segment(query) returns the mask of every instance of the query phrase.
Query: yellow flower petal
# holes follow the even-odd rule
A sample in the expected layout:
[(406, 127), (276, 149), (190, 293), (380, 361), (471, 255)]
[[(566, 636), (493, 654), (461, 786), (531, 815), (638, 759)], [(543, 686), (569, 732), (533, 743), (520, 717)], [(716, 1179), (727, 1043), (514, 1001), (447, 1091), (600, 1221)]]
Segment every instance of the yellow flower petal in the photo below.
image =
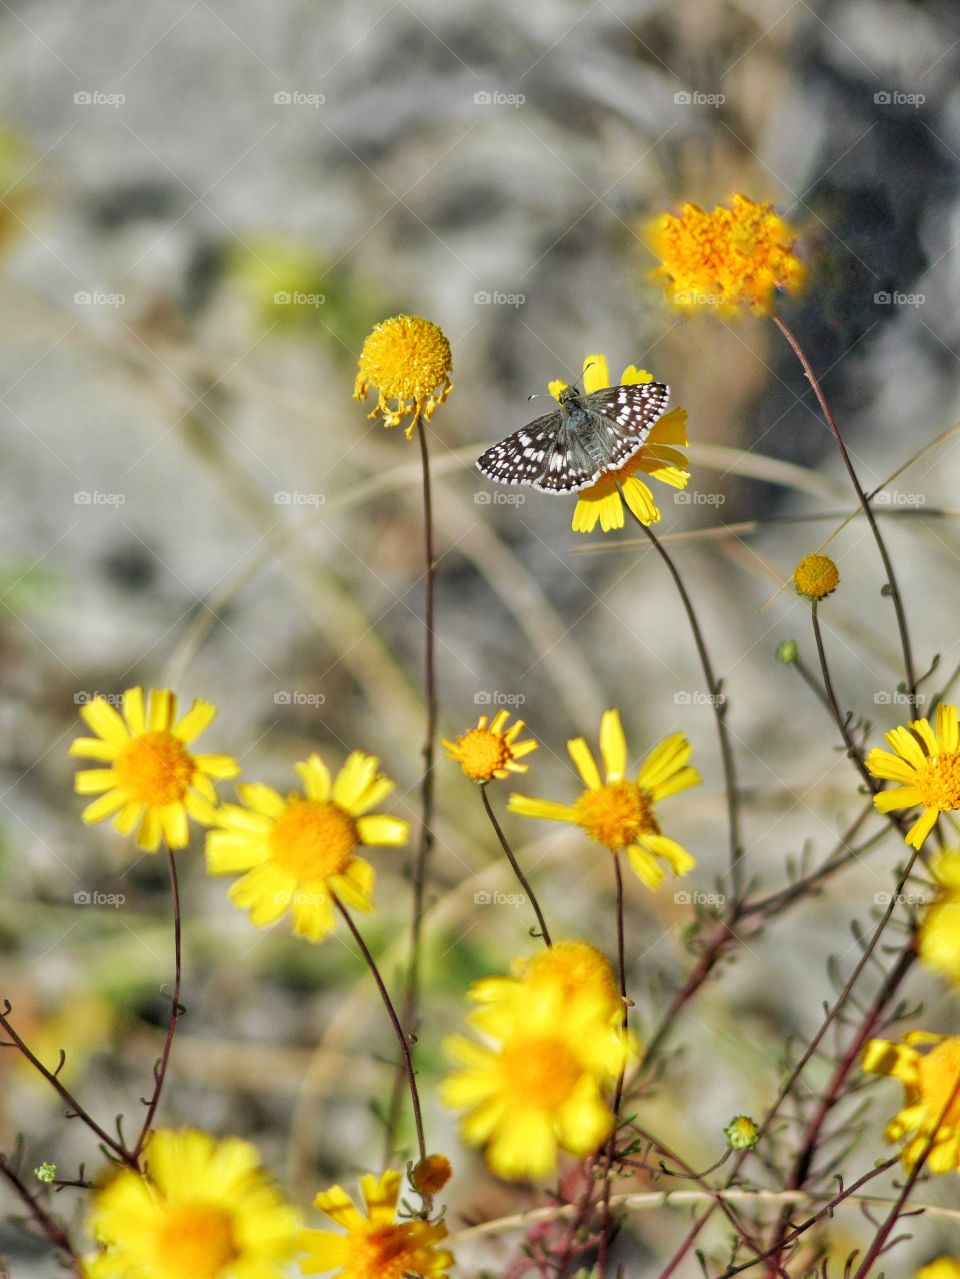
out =
[(600, 774), (592, 754), (583, 737), (569, 740), (567, 744), (568, 752), (584, 783), (590, 790), (597, 790), (602, 785)]
[(576, 813), (573, 807), (547, 800), (533, 798), (513, 793), (509, 798), (507, 807), (509, 811), (523, 816), (568, 822), (575, 821)]
[(625, 737), (619, 713), (616, 709), (605, 711), (601, 719), (600, 736), (600, 747), (605, 769), (607, 782), (621, 781), (626, 774), (627, 754)]

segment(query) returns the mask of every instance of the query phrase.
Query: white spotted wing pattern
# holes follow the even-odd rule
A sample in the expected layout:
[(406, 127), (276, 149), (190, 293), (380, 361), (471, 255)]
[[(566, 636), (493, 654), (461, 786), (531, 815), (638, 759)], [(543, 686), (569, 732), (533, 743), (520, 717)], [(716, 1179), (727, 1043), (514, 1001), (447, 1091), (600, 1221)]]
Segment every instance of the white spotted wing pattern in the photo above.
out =
[(534, 420), (487, 450), (477, 461), (477, 468), (490, 479), (503, 484), (529, 485), (545, 493), (573, 493), (594, 484), (603, 474), (618, 470), (642, 447), (656, 421), (665, 413), (669, 400), (669, 387), (655, 382), (609, 387), (586, 395), (568, 387), (560, 393), (558, 409)]

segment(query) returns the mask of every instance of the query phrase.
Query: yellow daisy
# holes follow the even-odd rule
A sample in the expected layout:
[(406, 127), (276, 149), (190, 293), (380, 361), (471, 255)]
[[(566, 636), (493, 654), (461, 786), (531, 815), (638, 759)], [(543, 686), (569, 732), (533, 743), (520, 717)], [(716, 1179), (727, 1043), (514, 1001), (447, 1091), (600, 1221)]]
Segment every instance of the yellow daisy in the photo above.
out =
[(902, 1163), (909, 1171), (914, 1167), (932, 1134), (936, 1135), (925, 1165), (933, 1174), (960, 1170), (960, 1093), (953, 1095), (960, 1080), (960, 1038), (915, 1031), (905, 1035), (899, 1044), (876, 1038), (867, 1043), (862, 1058), (862, 1068), (869, 1073), (887, 1075), (899, 1080), (904, 1087), (906, 1104), (885, 1127), (886, 1141), (897, 1143), (906, 1140), (901, 1152)]
[(605, 769), (604, 780), (584, 738), (568, 741), (568, 751), (587, 788), (573, 805), (512, 794), (508, 806), (511, 811), (524, 816), (561, 821), (576, 825), (615, 854), (625, 851), (637, 876), (651, 888), (657, 888), (664, 877), (663, 862), (676, 876), (686, 875), (696, 865), (694, 858), (678, 842), (662, 834), (653, 808), (659, 801), (699, 783), (701, 777), (689, 763), (692, 749), (683, 733), (674, 733), (655, 746), (643, 761), (635, 782), (627, 779), (627, 750), (619, 712), (611, 709), (601, 717), (600, 748)]
[(465, 1110), (460, 1129), (466, 1142), (486, 1147), (486, 1159), (496, 1174), (507, 1179), (548, 1177), (556, 1170), (559, 1149), (582, 1157), (597, 1149), (613, 1130), (614, 1116), (604, 1096), (604, 1087), (612, 1087), (631, 1056), (631, 1041), (610, 1026), (609, 1001), (592, 986), (567, 999), (560, 986), (518, 983), (512, 997), (471, 1015), (470, 1022), (491, 1040), (483, 1044), (461, 1035), (450, 1036), (444, 1050), (459, 1068), (441, 1084), (441, 1099), (449, 1108)]
[(389, 1170), (378, 1177), (371, 1174), (363, 1176), (360, 1181), (365, 1213), (360, 1212), (344, 1189), (337, 1184), (316, 1196), (314, 1204), (348, 1233), (325, 1230), (305, 1230), (301, 1238), (302, 1246), (310, 1255), (300, 1260), (300, 1268), (306, 1275), (335, 1271), (334, 1279), (405, 1279), (408, 1275), (422, 1279), (442, 1279), (455, 1260), (448, 1250), (436, 1248), (448, 1234), (444, 1223), (415, 1220), (397, 1222), (395, 1218), (402, 1180), (401, 1171)]
[(287, 1274), (286, 1263), (297, 1254), (301, 1223), (296, 1210), (287, 1204), (262, 1170), (256, 1147), (235, 1137), (219, 1141), (205, 1133), (189, 1129), (180, 1131), (160, 1130), (153, 1133), (146, 1148), (147, 1173), (142, 1176), (128, 1169), (119, 1172), (96, 1195), (88, 1222), (102, 1250), (85, 1264), (90, 1279), (256, 1279), (280, 1279)]
[(194, 755), (186, 748), (207, 728), (217, 713), (213, 704), (197, 699), (187, 713), (177, 721), (177, 698), (167, 689), (152, 689), (145, 700), (143, 689), (135, 686), (122, 694), (121, 714), (102, 696), (83, 704), (80, 714), (96, 737), (80, 737), (71, 744), (70, 755), (97, 760), (108, 766), (78, 771), (75, 782), (77, 794), (98, 796), (82, 813), (83, 822), (95, 823), (115, 814), (113, 826), (125, 835), (137, 828), (137, 846), (146, 851), (156, 851), (162, 838), (172, 850), (184, 847), (189, 843), (188, 816), (208, 825), (217, 796), (212, 781), (233, 778), (241, 771), (235, 757), (219, 754)]
[(398, 315), (377, 324), (365, 340), (359, 359), (354, 394), (356, 400), (364, 399), (372, 385), (378, 392), (378, 403), (368, 417), (383, 416), (385, 427), (399, 425), (404, 417), (410, 417), (404, 432), (409, 440), (420, 418), (429, 419), (437, 407), (445, 401), (452, 387), (449, 375), (452, 369), (452, 354), (448, 340), (438, 325), (419, 316)]
[(448, 758), (459, 762), (464, 773), (479, 784), (508, 777), (510, 773), (525, 773), (529, 767), (516, 761), (538, 748), (535, 740), (516, 741), (525, 726), (524, 721), (518, 720), (504, 733), (510, 713), (501, 709), (488, 726), (488, 716), (480, 716), (476, 726), (463, 735), (459, 735), (455, 742), (443, 740)]
[(956, 983), (960, 983), (960, 850), (954, 848), (941, 852), (931, 864), (930, 871), (938, 887), (936, 898), (924, 911), (918, 931), (917, 948), (921, 961), (928, 967), (940, 973)]
[(866, 758), (867, 769), (876, 777), (900, 783), (893, 788), (880, 791), (873, 797), (877, 810), (883, 813), (920, 806), (924, 809), (906, 836), (906, 844), (919, 850), (935, 825), (940, 814), (960, 809), (960, 740), (957, 706), (941, 704), (937, 707), (934, 729), (927, 718), (920, 718), (884, 734), (895, 754), (874, 747)]
[(375, 875), (371, 864), (353, 854), (358, 846), (402, 846), (408, 839), (408, 822), (395, 817), (369, 812), (392, 791), (394, 783), (379, 772), (379, 759), (353, 751), (332, 784), (328, 769), (317, 754), (295, 765), (304, 787), (304, 794), (293, 792), (284, 797), (266, 784), (240, 784), (237, 789), (241, 804), (223, 804), (212, 817), (216, 827), (208, 833), (206, 845), (207, 868), (213, 875), (246, 872), (230, 889), (230, 898), (238, 908), (249, 911), (251, 922), (259, 928), (271, 924), (291, 909), (294, 933), (320, 943), (336, 925), (331, 891), (345, 904), (364, 911), (371, 910)]
[[(630, 510), (646, 525), (660, 521), (661, 513), (647, 484), (637, 477), (638, 471), (677, 489), (685, 488), (690, 478), (684, 454), (678, 450), (688, 445), (686, 409), (676, 408), (663, 415), (654, 425), (644, 445), (618, 471), (606, 473), (593, 485), (579, 493), (572, 524), (573, 532), (591, 533), (599, 521), (604, 532), (624, 527), (624, 515), (619, 486)], [(586, 355), (583, 362), (583, 385), (585, 393), (592, 393), (611, 385), (607, 360), (602, 353)], [(624, 370), (619, 385), (643, 384), (654, 380), (650, 373), (631, 364)], [(549, 383), (550, 392), (557, 398), (568, 384), (560, 379)]]
[(730, 317), (746, 307), (758, 314), (769, 314), (777, 291), (796, 292), (803, 284), (804, 270), (794, 251), (796, 232), (778, 216), (772, 205), (756, 202), (736, 193), (727, 205), (718, 205), (710, 213), (691, 203), (685, 203), (679, 216), (664, 212), (647, 226), (647, 244), (662, 262), (653, 275), (663, 286), (670, 303), (685, 313), (705, 308)]

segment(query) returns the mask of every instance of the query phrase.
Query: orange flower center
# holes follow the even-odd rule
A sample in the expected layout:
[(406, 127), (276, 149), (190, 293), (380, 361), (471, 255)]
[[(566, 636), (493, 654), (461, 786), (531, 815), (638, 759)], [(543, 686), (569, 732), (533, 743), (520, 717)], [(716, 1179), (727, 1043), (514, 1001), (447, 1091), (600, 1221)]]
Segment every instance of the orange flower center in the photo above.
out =
[(638, 836), (645, 833), (660, 833), (653, 815), (652, 803), (648, 792), (633, 782), (619, 781), (584, 792), (574, 806), (575, 820), (593, 839), (616, 852), (635, 842)]
[(457, 740), (457, 757), (465, 773), (470, 777), (478, 781), (488, 781), (504, 770), (513, 758), (510, 748), (503, 735), (491, 732), (487, 729), (474, 728)]
[(289, 799), (286, 810), (273, 826), (270, 837), (271, 853), (277, 866), (301, 883), (319, 882), (344, 871), (359, 840), (356, 824), (351, 816), (337, 804), (329, 801), (313, 801), (293, 794)]
[(232, 1215), (218, 1206), (201, 1203), (184, 1203), (170, 1206), (158, 1231), (156, 1245), (159, 1273), (170, 1279), (217, 1279), (228, 1265), (240, 1256), (234, 1237)]
[(520, 1106), (554, 1110), (567, 1101), (583, 1074), (582, 1066), (567, 1044), (553, 1036), (531, 1036), (517, 1036), (504, 1046), (500, 1057), (506, 1093)]
[[(960, 1038), (952, 1037), (943, 1041), (921, 1058), (918, 1064), (918, 1088), (924, 1101), (931, 1124), (935, 1122), (947, 1105), (960, 1080)], [(960, 1092), (956, 1093), (944, 1117), (944, 1126), (960, 1125)]]
[(114, 764), (114, 770), (120, 788), (128, 793), (133, 802), (159, 807), (182, 802), (196, 772), (195, 761), (181, 741), (166, 731), (146, 732), (134, 738), (122, 749)]
[(916, 785), (921, 797), (921, 803), (926, 808), (932, 808), (941, 811), (953, 811), (960, 808), (960, 755), (953, 753), (945, 753), (929, 757), (917, 771)]
[(403, 1279), (418, 1262), (418, 1249), (410, 1237), (411, 1231), (408, 1223), (374, 1225), (362, 1231), (352, 1231), (348, 1237), (348, 1250), (346, 1262), (342, 1274), (350, 1279)]

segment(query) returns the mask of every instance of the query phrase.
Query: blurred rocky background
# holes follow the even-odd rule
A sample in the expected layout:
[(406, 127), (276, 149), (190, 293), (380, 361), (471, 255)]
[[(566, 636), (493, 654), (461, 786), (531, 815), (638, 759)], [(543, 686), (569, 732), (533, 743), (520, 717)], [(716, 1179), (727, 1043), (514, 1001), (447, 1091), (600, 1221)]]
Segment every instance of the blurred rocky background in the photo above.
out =
[[(164, 682), (222, 708), (204, 747), (239, 754), (246, 776), (288, 787), (293, 763), (315, 749), (336, 764), (354, 746), (378, 753), (399, 784), (393, 810), (415, 820), (421, 731), (421, 511), (417, 449), (351, 399), (357, 353), (372, 323), (402, 310), (440, 322), (454, 346), (454, 392), (429, 427), (438, 488), (440, 727), (450, 737), (492, 706), (516, 708), (543, 744), (525, 785), (531, 794), (571, 796), (566, 737), (596, 734), (602, 709), (619, 704), (635, 755), (677, 728), (690, 735), (706, 785), (664, 807), (670, 831), (699, 857), (687, 889), (710, 895), (725, 864), (725, 811), (712, 714), (683, 613), (659, 562), (631, 532), (584, 538), (570, 532), (571, 503), (530, 495), (508, 504), (471, 470), (475, 454), (532, 415), (526, 398), (595, 352), (650, 368), (689, 411), (692, 481), (686, 495), (659, 489), (662, 525), (695, 597), (726, 692), (746, 796), (749, 872), (770, 889), (784, 883), (788, 858), (825, 856), (860, 799), (829, 719), (774, 649), (790, 635), (815, 662), (806, 606), (777, 588), (854, 503), (839, 460), (796, 361), (769, 322), (677, 318), (651, 286), (641, 227), (652, 214), (690, 199), (710, 207), (736, 190), (773, 202), (801, 230), (811, 285), (785, 310), (819, 373), (866, 487), (875, 487), (959, 417), (960, 25), (955, 4), (873, 0), (472, 3), (124, 0), (10, 0), (0, 11), (0, 770), (0, 993), (54, 1065), (63, 1046), (70, 1080), (102, 1118), (137, 1114), (160, 1040), (172, 963), (164, 868), (105, 828), (82, 829), (66, 750), (84, 697)], [(295, 1198), (379, 1164), (391, 1036), (356, 954), (340, 937), (314, 949), (278, 927), (256, 933), (202, 870), (198, 844), (185, 856), (186, 1006), (161, 1119), (252, 1136)], [(761, 1111), (776, 1091), (786, 1040), (812, 1034), (832, 989), (823, 960), (833, 951), (846, 972), (857, 955), (849, 921), (868, 922), (900, 851), (889, 843), (748, 944), (684, 1016), (664, 1088), (641, 1103), (644, 1119), (698, 1168), (716, 1159), (731, 1114)], [(530, 948), (529, 913), (482, 897), (511, 887), (473, 791), (453, 764), (441, 765), (421, 1078), (429, 1096), (442, 1069), (441, 1038), (460, 1024), (468, 982)], [(956, 436), (900, 475), (882, 511), (924, 670), (939, 652), (944, 681), (957, 662)], [(855, 520), (833, 545), (843, 584), (824, 612), (842, 702), (884, 729), (903, 719), (895, 626), (872, 539)], [(564, 830), (508, 823), (557, 935), (590, 937), (614, 954), (606, 856)], [(628, 948), (641, 1037), (694, 962), (683, 945), (691, 904), (630, 880)], [(100, 1156), (7, 1050), (0, 1053), (0, 1150), (26, 1133), (25, 1168), (53, 1158), (66, 1176)], [(495, 1184), (431, 1099), (431, 1144), (454, 1153), (449, 1222), (514, 1211), (532, 1201), (528, 1189)], [(383, 852), (371, 941), (394, 982), (403, 972), (406, 856)], [(675, 1209), (634, 1217), (619, 1246), (630, 1276), (656, 1276), (688, 1225)], [(10, 1223), (0, 1239), (13, 1276), (49, 1276), (55, 1264)], [(902, 1264), (951, 1249), (943, 1225), (919, 1220)], [(955, 1028), (956, 1006), (918, 976), (926, 1029)], [(501, 1273), (509, 1241), (462, 1250), (462, 1274)], [(831, 1224), (831, 1248), (842, 1258), (868, 1228), (852, 1210)], [(843, 1167), (851, 1177), (882, 1150), (872, 1136)], [(899, 1095), (879, 1085), (872, 1133)], [(68, 1217), (82, 1208), (70, 1190), (55, 1201)]]

